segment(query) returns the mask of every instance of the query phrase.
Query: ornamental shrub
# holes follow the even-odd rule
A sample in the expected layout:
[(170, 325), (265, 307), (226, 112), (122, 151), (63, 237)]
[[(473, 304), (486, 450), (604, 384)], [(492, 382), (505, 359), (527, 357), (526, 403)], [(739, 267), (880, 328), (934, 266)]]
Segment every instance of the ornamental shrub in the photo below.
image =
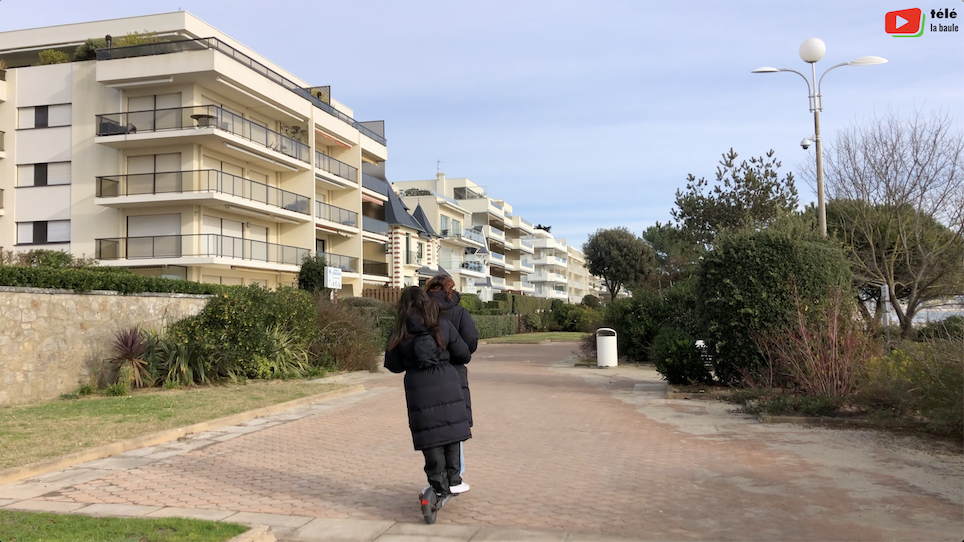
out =
[(743, 231), (717, 236), (715, 248), (703, 256), (699, 269), (696, 290), (697, 307), (709, 353), (713, 357), (716, 377), (723, 383), (732, 384), (765, 372), (765, 364), (756, 343), (758, 338), (776, 329), (786, 328), (795, 309), (794, 291), (798, 294), (802, 307), (812, 307), (824, 301), (828, 292), (834, 286), (850, 287), (850, 268), (844, 252), (827, 239), (816, 236), (796, 236), (788, 232), (767, 229), (760, 231)]
[(174, 343), (186, 345), (196, 354), (203, 364), (203, 373), (219, 376), (254, 377), (264, 376), (265, 368), (259, 360), (276, 360), (280, 342), (272, 334), (280, 333), (285, 339), (285, 347), (295, 354), (308, 347), (316, 336), (315, 313), (311, 295), (304, 291), (286, 287), (271, 291), (257, 285), (242, 288), (238, 287), (212, 298), (201, 312), (195, 316), (176, 322), (167, 328), (166, 337)]
[(38, 65), (46, 65), (66, 63), (70, 61), (69, 55), (65, 52), (53, 49), (46, 49), (39, 52), (39, 60)]
[(694, 337), (682, 329), (672, 326), (666, 326), (659, 331), (654, 340), (651, 356), (657, 370), (671, 385), (681, 385), (712, 382), (712, 375), (704, 363), (700, 349), (696, 346)]
[(657, 295), (647, 292), (640, 292), (630, 298), (618, 299), (608, 304), (603, 317), (604, 327), (611, 327), (617, 331), (617, 348), (620, 356), (624, 356), (633, 361), (641, 362), (649, 359), (648, 355), (664, 318), (663, 300)]
[(136, 275), (127, 270), (120, 271), (107, 267), (65, 268), (47, 267), (26, 267), (6, 265), (0, 265), (0, 286), (66, 289), (79, 293), (96, 290), (115, 291), (122, 294), (133, 294), (151, 292), (179, 293), (208, 295), (226, 292), (238, 287), (194, 282), (176, 279)]
[[(316, 319), (315, 317), (316, 336), (310, 347), (311, 365), (318, 367), (348, 371), (361, 370), (377, 371), (381, 363), (381, 356), (385, 349), (387, 338), (393, 327), (395, 310), (391, 304), (371, 300), (359, 301), (360, 297), (335, 304), (326, 298), (320, 297), (315, 300)], [(389, 320), (379, 322), (386, 316)], [(369, 302), (381, 303), (375, 305)]]
[(106, 42), (104, 38), (89, 38), (74, 51), (74, 61), (96, 60), (96, 49), (106, 47)]
[(325, 285), (325, 268), (327, 264), (325, 257), (318, 254), (312, 255), (306, 254), (302, 260), (298, 275), (298, 288), (313, 293), (317, 293), (326, 290)]

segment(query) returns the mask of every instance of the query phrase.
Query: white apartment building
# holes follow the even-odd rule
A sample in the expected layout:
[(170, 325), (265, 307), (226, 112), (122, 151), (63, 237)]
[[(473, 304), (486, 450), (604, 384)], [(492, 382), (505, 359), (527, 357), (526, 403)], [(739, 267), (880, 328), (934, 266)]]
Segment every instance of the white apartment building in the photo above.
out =
[(569, 248), (564, 239), (556, 239), (550, 232), (540, 229), (535, 229), (531, 236), (531, 241), (534, 248), (534, 255), (532, 261), (535, 267), (535, 271), (529, 278), (535, 286), (535, 296), (551, 299), (557, 299), (569, 302), (568, 281), (568, 252)]
[[(127, 266), (139, 273), (226, 284), (293, 284), (303, 256), (317, 251), (343, 270), (343, 295), (360, 295), (364, 287), (407, 284), (419, 273), (419, 241), (427, 248), (426, 233), (414, 220), (409, 223), (383, 175), (387, 149), (383, 121), (359, 122), (350, 108), (331, 98), (330, 87), (312, 86), (187, 12), (170, 13), (0, 33), (0, 56), (7, 68), (0, 80), (0, 247), (13, 250), (54, 249), (100, 259), (103, 265)], [(71, 56), (86, 39), (108, 39), (92, 59), (39, 66), (41, 50), (55, 50)]]
[(409, 206), (421, 205), (426, 216), (440, 235), (439, 266), (454, 276), (459, 275), (457, 283), (461, 291), (475, 293), (485, 300), (491, 300), (494, 293), (501, 291), (510, 291), (531, 295), (535, 295), (535, 286), (527, 279), (535, 268), (528, 260), (533, 251), (531, 243), (525, 238), (535, 230), (531, 223), (512, 213), (512, 207), (507, 202), (489, 197), (485, 188), (465, 178), (447, 178), (444, 173), (438, 173), (435, 180), (393, 182), (394, 188)]

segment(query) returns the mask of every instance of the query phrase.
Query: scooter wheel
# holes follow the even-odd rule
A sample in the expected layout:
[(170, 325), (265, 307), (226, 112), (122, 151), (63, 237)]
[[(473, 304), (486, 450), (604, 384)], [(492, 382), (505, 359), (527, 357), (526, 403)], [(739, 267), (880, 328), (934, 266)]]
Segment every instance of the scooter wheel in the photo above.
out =
[(421, 510), (426, 524), (434, 524), (437, 516), (437, 508), (438, 500), (437, 496), (433, 490), (429, 490), (420, 496), (420, 500)]

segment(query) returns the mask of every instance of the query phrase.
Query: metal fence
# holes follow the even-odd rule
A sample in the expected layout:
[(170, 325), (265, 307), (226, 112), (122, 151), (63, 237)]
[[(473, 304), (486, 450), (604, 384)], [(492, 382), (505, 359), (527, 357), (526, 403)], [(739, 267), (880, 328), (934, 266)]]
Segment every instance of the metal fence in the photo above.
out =
[(105, 238), (95, 240), (95, 258), (105, 260), (134, 259), (152, 259), (194, 257), (216, 257), (294, 265), (300, 265), (304, 256), (310, 252), (308, 249), (216, 234), (188, 234), (181, 235)]

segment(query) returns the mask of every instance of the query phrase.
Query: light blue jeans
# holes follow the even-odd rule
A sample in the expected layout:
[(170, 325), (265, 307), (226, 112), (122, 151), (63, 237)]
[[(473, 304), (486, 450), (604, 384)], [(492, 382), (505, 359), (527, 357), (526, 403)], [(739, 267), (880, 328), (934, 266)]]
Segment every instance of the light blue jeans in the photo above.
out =
[(464, 445), (464, 441), (460, 443), (460, 471), (459, 475), (460, 477), (464, 474), (465, 470), (464, 453), (463, 447)]

